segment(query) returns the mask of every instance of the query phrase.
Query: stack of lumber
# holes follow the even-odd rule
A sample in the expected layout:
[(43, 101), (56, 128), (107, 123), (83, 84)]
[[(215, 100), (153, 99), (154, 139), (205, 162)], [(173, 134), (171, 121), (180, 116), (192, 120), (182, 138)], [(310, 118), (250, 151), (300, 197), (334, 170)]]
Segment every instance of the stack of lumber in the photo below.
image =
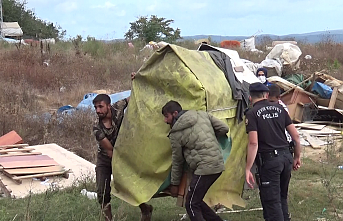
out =
[(34, 152), (34, 148), (30, 148), (27, 144), (18, 144), (16, 145), (6, 145), (0, 146), (0, 171), (6, 176), (16, 183), (21, 185), (22, 179), (33, 178), (38, 178), (44, 180), (49, 176), (53, 176), (60, 175), (68, 179), (68, 172), (70, 171), (65, 170), (63, 166), (58, 164), (55, 160), (47, 155), (43, 155), (38, 152)]
[(301, 123), (295, 125), (298, 130), (300, 135), (302, 135), (305, 140), (310, 144), (312, 148), (316, 149), (320, 149), (328, 144), (327, 140), (329, 135), (332, 139), (341, 139), (341, 131), (329, 128), (327, 125), (311, 123)]

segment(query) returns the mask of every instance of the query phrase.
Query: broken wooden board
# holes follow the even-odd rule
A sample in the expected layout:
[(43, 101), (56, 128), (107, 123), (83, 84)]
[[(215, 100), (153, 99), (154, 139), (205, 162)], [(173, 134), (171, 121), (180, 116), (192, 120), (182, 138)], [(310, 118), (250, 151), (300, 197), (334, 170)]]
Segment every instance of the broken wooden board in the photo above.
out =
[(299, 124), (295, 124), (295, 127), (298, 128), (302, 128), (314, 130), (321, 130), (325, 127), (327, 126), (325, 125), (317, 124), (305, 123), (301, 123)]
[(305, 132), (309, 134), (310, 135), (314, 136), (319, 135), (341, 135), (341, 131), (334, 130), (329, 128), (324, 127), (323, 129), (319, 131), (320, 130), (300, 130), (301, 132)]
[(0, 171), (8, 178), (17, 184), (21, 184), (22, 182), (22, 180), (17, 180), (13, 179), (17, 176), (8, 173), (4, 170)]
[(5, 162), (9, 162), (26, 161), (37, 161), (48, 160), (52, 160), (54, 159), (46, 155), (29, 155), (27, 156), (14, 156), (10, 157), (0, 158), (0, 165)]
[(30, 146), (27, 144), (15, 144), (13, 145), (0, 145), (0, 149), (5, 149), (18, 148), (22, 148)]
[(95, 165), (71, 152), (60, 146), (56, 144), (43, 144), (45, 145), (29, 146), (40, 152), (44, 155), (48, 155), (61, 165), (65, 166), (65, 168), (71, 169), (73, 173), (69, 173), (69, 179), (50, 177), (48, 181), (47, 180), (43, 186), (39, 179), (22, 179), (22, 184), (20, 185), (16, 184), (13, 180), (6, 176), (0, 173), (0, 177), (2, 177), (4, 183), (8, 188), (12, 190), (12, 194), (17, 198), (21, 198), (29, 196), (31, 194), (45, 193), (49, 189), (51, 188), (51, 185), (58, 185), (60, 189), (63, 189), (75, 185), (75, 182), (81, 181), (85, 179), (95, 180)]
[(0, 158), (3, 157), (19, 156), (34, 155), (42, 155), (42, 153), (38, 152), (21, 152), (15, 153), (11, 152), (13, 153), (6, 153), (0, 154)]
[(23, 168), (9, 169), (5, 169), (6, 172), (13, 175), (23, 175), (32, 174), (47, 173), (56, 172), (60, 172), (64, 170), (64, 167), (60, 165), (55, 166), (38, 167), (30, 168)]
[(313, 137), (309, 134), (305, 132), (302, 132), (303, 136), (304, 136), (305, 140), (307, 140), (313, 149), (321, 149), (321, 146), (323, 146), (327, 143), (315, 137)]
[(9, 162), (5, 162), (1, 163), (1, 166), (5, 169), (23, 168), (30, 167), (38, 167), (49, 166), (60, 165), (54, 160), (42, 160), (38, 161), (34, 160), (29, 160), (31, 161), (21, 161)]
[(305, 121), (304, 123), (316, 124), (320, 124), (329, 125), (342, 127), (343, 125), (343, 123), (339, 123), (330, 121)]
[(19, 144), (23, 143), (23, 141), (21, 137), (14, 131), (10, 131), (10, 132), (0, 137), (0, 145), (10, 145)]
[(5, 196), (10, 198), (11, 197), (11, 193), (10, 192), (7, 188), (3, 183), (0, 177), (0, 189), (4, 194)]
[(0, 150), (0, 154), (13, 152), (31, 152), (31, 151), (36, 149), (32, 148), (21, 148), (19, 149), (10, 149)]
[(43, 173), (30, 175), (18, 176), (14, 176), (13, 178), (14, 180), (18, 180), (30, 178), (45, 178), (50, 176), (54, 176), (63, 175), (61, 176), (67, 179), (69, 178), (69, 172), (71, 171), (67, 170), (62, 171), (57, 172)]

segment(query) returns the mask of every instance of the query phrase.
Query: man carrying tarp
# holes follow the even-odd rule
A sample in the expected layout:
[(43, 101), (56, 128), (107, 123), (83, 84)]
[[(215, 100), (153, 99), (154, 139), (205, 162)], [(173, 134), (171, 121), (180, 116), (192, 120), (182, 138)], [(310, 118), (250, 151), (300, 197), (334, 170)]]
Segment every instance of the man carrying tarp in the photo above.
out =
[[(287, 195), (288, 197), (288, 188), (291, 176), (292, 165), (295, 171), (301, 166), (300, 155), (300, 141), (298, 133), (288, 114), (282, 106), (268, 101), (268, 95), (269, 89), (263, 83), (254, 83), (249, 86), (250, 97), (253, 107), (246, 114), (246, 128), (249, 139), (247, 155), (246, 172), (246, 181), (252, 189), (255, 181), (251, 172), (251, 168), (255, 160), (258, 170), (258, 176), (256, 176), (257, 182), (259, 186), (261, 202), (263, 209), (263, 215), (265, 220), (270, 221), (290, 221), (290, 216), (288, 210)], [(292, 155), (285, 133), (286, 128), (295, 142), (294, 159)]]
[[(99, 143), (96, 167), (96, 172), (97, 196), (106, 220), (107, 221), (112, 221), (111, 203), (110, 205), (111, 196), (110, 194), (111, 190), (110, 186), (112, 171), (112, 166), (111, 164), (113, 152), (113, 147), (115, 144), (122, 121), (124, 117), (124, 111), (127, 106), (129, 101), (129, 97), (118, 101), (111, 106), (111, 100), (109, 96), (105, 94), (99, 94), (94, 98), (93, 103), (97, 114), (99, 118), (99, 120), (93, 128), (94, 135)], [(152, 213), (152, 206), (144, 203), (139, 205), (141, 212), (141, 221), (150, 221)]]
[(220, 146), (217, 140), (217, 136), (226, 136), (229, 130), (228, 126), (223, 122), (204, 111), (193, 111), (195, 110), (184, 111), (179, 103), (175, 101), (169, 101), (162, 109), (165, 123), (169, 124), (171, 128), (169, 135), (172, 149), (171, 187), (170, 189), (172, 196), (176, 197), (178, 194), (178, 187), (183, 173), (184, 161), (186, 161), (193, 174), (189, 187), (186, 199), (186, 206), (187, 213), (192, 221), (201, 221), (205, 220), (218, 221), (222, 220), (203, 200), (208, 190), (219, 177), (224, 170), (224, 162)]

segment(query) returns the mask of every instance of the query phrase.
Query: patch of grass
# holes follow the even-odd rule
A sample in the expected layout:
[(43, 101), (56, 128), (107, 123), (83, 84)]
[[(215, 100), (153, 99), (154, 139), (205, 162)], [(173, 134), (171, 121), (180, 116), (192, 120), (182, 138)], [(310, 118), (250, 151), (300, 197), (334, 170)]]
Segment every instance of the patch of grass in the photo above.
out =
[[(96, 200), (91, 200), (80, 194), (80, 190), (85, 188), (89, 191), (95, 191), (95, 183), (89, 180), (82, 180), (72, 187), (64, 190), (52, 189), (43, 194), (35, 195), (22, 199), (0, 199), (0, 220), (11, 220), (16, 216), (16, 220), (32, 221), (41, 220), (100, 220), (100, 206)], [(340, 204), (342, 199), (340, 194), (336, 194), (342, 191), (341, 179), (342, 173), (340, 170), (330, 184), (336, 186), (336, 193), (334, 201), (329, 200), (327, 188), (322, 182), (324, 176), (321, 163), (305, 159), (305, 162), (298, 172), (293, 172), (289, 192), (289, 209), (292, 215), (292, 220), (315, 220), (318, 218), (325, 218), (331, 220), (338, 220), (334, 213), (343, 209)], [(176, 207), (176, 199), (169, 197), (164, 198), (153, 199), (148, 203), (153, 205), (154, 209), (152, 221), (178, 220), (182, 217), (178, 214), (186, 214), (185, 208)], [(116, 220), (139, 220), (140, 215), (140, 211), (138, 207), (134, 207), (112, 196), (112, 211), (116, 216)], [(262, 211), (249, 211), (251, 212), (229, 213), (224, 213), (219, 215), (224, 219), (232, 221), (245, 221), (250, 220), (263, 221)], [(243, 197), (247, 203), (246, 209), (259, 208), (261, 207), (258, 190), (244, 190)], [(328, 167), (327, 169), (333, 172), (337, 168)], [(234, 207), (235, 211), (243, 208)]]

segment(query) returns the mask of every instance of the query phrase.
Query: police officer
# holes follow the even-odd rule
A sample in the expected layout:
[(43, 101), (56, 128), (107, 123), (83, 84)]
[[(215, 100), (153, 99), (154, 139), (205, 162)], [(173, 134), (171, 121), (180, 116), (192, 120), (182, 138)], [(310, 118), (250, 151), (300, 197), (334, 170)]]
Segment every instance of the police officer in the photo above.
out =
[[(291, 177), (291, 169), (296, 170), (301, 166), (300, 155), (300, 140), (297, 131), (285, 109), (280, 104), (269, 102), (268, 99), (269, 90), (263, 83), (252, 83), (249, 88), (251, 102), (253, 106), (246, 114), (246, 128), (249, 139), (247, 154), (246, 175), (246, 182), (252, 189), (255, 181), (251, 172), (251, 168), (255, 160), (258, 168), (258, 178), (257, 182), (259, 186), (261, 203), (263, 208), (263, 216), (266, 221), (290, 221), (290, 216), (288, 210), (287, 198), (289, 182)], [(289, 147), (285, 134), (285, 128), (289, 132), (296, 144), (294, 150), (294, 158), (291, 153)]]

